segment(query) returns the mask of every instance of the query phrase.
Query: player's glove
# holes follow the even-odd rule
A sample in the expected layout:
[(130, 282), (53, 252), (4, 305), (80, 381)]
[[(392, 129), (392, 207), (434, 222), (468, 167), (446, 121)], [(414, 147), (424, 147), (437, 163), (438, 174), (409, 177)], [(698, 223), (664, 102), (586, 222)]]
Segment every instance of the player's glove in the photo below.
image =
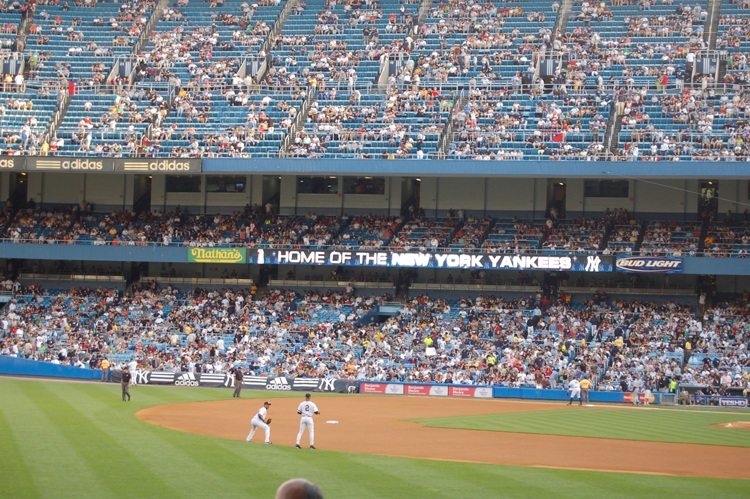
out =
[(270, 425), (272, 421), (272, 419), (270, 418), (266, 420), (266, 424)]

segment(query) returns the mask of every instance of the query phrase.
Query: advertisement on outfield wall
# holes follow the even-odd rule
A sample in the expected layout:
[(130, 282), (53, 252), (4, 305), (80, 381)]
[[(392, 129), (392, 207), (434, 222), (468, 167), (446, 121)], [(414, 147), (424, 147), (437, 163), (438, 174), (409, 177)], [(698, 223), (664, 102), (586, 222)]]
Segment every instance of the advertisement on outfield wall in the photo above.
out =
[(402, 395), (404, 394), (404, 385), (396, 383), (367, 382), (360, 382), (359, 393), (379, 394)]
[(744, 398), (724, 397), (719, 398), (719, 406), (723, 407), (740, 408), (748, 408), (748, 399)]
[(493, 398), (493, 392), (492, 387), (477, 386), (455, 385), (425, 384), (395, 383), (377, 382), (361, 381), (359, 388), (359, 393), (368, 394), (411, 395), (436, 396), (463, 397), (474, 398)]
[[(656, 399), (654, 395), (652, 394), (647, 398), (644, 393), (640, 393), (636, 396), (638, 397), (638, 402), (642, 404), (646, 402), (650, 404), (654, 403)], [(623, 397), (624, 402), (629, 403), (633, 403), (633, 394), (629, 392), (625, 392)]]
[[(357, 393), (359, 382), (342, 379), (312, 378), (249, 376), (245, 376), (243, 380), (243, 388), (250, 389), (273, 391), (326, 392), (344, 393)], [(233, 375), (222, 373), (213, 374), (209, 373), (180, 373), (138, 371), (131, 373), (136, 384), (185, 386), (194, 387), (235, 388), (235, 380)], [(111, 381), (117, 383), (122, 380), (122, 371), (113, 371), (111, 375)]]
[(112, 158), (43, 156), (45, 157), (22, 157), (2, 156), (0, 160), (0, 171), (6, 170), (15, 171), (22, 170), (40, 172), (108, 173), (159, 174), (179, 175), (184, 174), (198, 174), (202, 172), (202, 160), (186, 158)]
[(632, 256), (634, 257), (617, 258), (616, 266), (617, 272), (632, 273), (683, 273), (683, 262), (682, 258), (676, 257), (664, 257)]
[(407, 267), (453, 269), (535, 270), (598, 272), (612, 272), (614, 268), (614, 258), (609, 256), (569, 255), (482, 254), (450, 252), (418, 252), (396, 251), (272, 249), (249, 249), (247, 255), (247, 264), (284, 264), (381, 267)]

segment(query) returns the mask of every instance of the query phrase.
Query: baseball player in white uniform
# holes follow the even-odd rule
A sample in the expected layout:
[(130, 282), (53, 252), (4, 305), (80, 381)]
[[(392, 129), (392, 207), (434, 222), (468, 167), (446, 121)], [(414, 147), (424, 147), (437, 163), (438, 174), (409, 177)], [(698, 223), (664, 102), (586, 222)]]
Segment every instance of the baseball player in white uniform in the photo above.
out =
[(573, 378), (569, 383), (570, 400), (568, 405), (572, 405), (573, 400), (578, 396), (579, 401), (579, 405), (582, 405), (582, 402), (580, 394), (581, 391), (580, 386), (580, 382), (577, 378)]
[(307, 426), (309, 433), (310, 449), (315, 449), (314, 444), (314, 426), (313, 415), (316, 414), (321, 415), (316, 405), (311, 400), (311, 394), (305, 394), (305, 401), (300, 404), (298, 408), (297, 413), (301, 415), (300, 429), (296, 441), (296, 448), (301, 448), (299, 444), (304, 431)]
[(265, 444), (273, 444), (270, 441), (270, 429), (269, 425), (271, 422), (270, 418), (266, 419), (268, 407), (270, 407), (271, 403), (266, 401), (263, 406), (252, 419), (252, 427), (251, 431), (247, 437), (245, 442), (250, 442), (255, 434), (257, 428), (262, 428), (265, 432)]

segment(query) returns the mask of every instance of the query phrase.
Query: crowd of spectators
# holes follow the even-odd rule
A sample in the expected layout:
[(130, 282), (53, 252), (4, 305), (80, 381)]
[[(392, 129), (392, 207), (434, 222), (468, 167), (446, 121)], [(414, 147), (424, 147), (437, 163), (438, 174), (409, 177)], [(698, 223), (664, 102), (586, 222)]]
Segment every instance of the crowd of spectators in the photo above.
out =
[(642, 256), (695, 256), (699, 250), (700, 235), (702, 227), (701, 224), (693, 223), (684, 226), (678, 222), (662, 222), (657, 221), (649, 223), (644, 236), (639, 254)]
[[(158, 114), (175, 114), (214, 128), (210, 133), (190, 133), (191, 127), (155, 127), (144, 140), (139, 134), (121, 133), (116, 141), (92, 141), (87, 134), (76, 134), (75, 154), (192, 157), (221, 156), (249, 157), (255, 148), (269, 152), (263, 133), (269, 129), (286, 130), (294, 121), (294, 112), (286, 118), (223, 129), (200, 97), (206, 88), (214, 88), (235, 105), (245, 105), (256, 81), (249, 71), (243, 79), (237, 75), (244, 52), (273, 59), (264, 75), (266, 85), (291, 87), (302, 96), (309, 87), (321, 95), (311, 108), (309, 125), (298, 128), (285, 155), (316, 158), (338, 153), (359, 158), (427, 159), (437, 147), (429, 135), (442, 133), (447, 111), (457, 123), (446, 153), (454, 157), (481, 160), (549, 159), (554, 160), (595, 160), (603, 157), (609, 102), (614, 98), (623, 117), (621, 146), (614, 153), (615, 159), (656, 161), (679, 160), (739, 161), (747, 158), (746, 94), (741, 89), (746, 76), (747, 56), (739, 45), (747, 33), (747, 20), (733, 12), (721, 16), (717, 48), (731, 47), (725, 81), (733, 91), (717, 94), (713, 75), (699, 75), (689, 90), (673, 93), (675, 79), (690, 79), (697, 56), (706, 49), (701, 31), (708, 15), (705, 6), (650, 2), (575, 2), (568, 31), (553, 39), (550, 19), (559, 9), (559, 2), (548, 11), (537, 5), (479, 3), (453, 0), (433, 4), (422, 26), (418, 25), (417, 2), (407, 2), (398, 9), (387, 8), (375, 0), (324, 2), (311, 18), (313, 24), (298, 32), (283, 30), (271, 41), (269, 55), (260, 49), (272, 30), (266, 19), (256, 20), (258, 10), (281, 2), (242, 3), (237, 12), (217, 8), (208, 20), (198, 19), (185, 1), (166, 7), (159, 18), (169, 29), (157, 28), (139, 57), (135, 84), (166, 83), (182, 93), (171, 109), (160, 108)], [(139, 36), (156, 2), (141, 0), (121, 4), (112, 16), (99, 14), (93, 1), (69, 7), (94, 7), (92, 17), (57, 15), (57, 3), (38, 2), (37, 22), (30, 28), (40, 48), (29, 54), (30, 79), (45, 87), (50, 69), (56, 72), (56, 89), (76, 79), (76, 92), (99, 88), (109, 71), (118, 47), (130, 47)], [(377, 67), (385, 54), (398, 63), (388, 79), (389, 99), (372, 105), (369, 85), (359, 76), (364, 67)], [(68, 58), (93, 55), (97, 60), (81, 75), (79, 67), (44, 50), (50, 35), (66, 37), (70, 43)], [(45, 145), (32, 129), (32, 138), (18, 152), (54, 154), (71, 149), (54, 136)], [(536, 77), (536, 63), (549, 52), (565, 58), (567, 64), (550, 77)], [(452, 114), (451, 110), (460, 97), (440, 89), (445, 82), (460, 82), (470, 99)], [(88, 39), (89, 28), (102, 26), (112, 30), (112, 43)], [(346, 87), (353, 103), (343, 106), (323, 93)], [(304, 1), (291, 14), (309, 18)], [(162, 148), (165, 137), (188, 142)], [(17, 2), (5, 6), (9, 12), (21, 5)], [(623, 23), (613, 30), (612, 20)], [(662, 118), (673, 120), (665, 127)]]
[(672, 381), (713, 390), (746, 389), (750, 381), (745, 301), (721, 302), (707, 310), (703, 321), (696, 319), (689, 305), (671, 302), (623, 301), (598, 294), (573, 306), (565, 295), (533, 295), (514, 299), (492, 296), (448, 300), (419, 295), (404, 302), (398, 314), (382, 324), (358, 323), (359, 318), (390, 296), (357, 296), (351, 287), (341, 291), (297, 293), (278, 289), (260, 293), (253, 289), (193, 290), (183, 294), (173, 287), (161, 288), (152, 283), (133, 284), (127, 291), (82, 288), (50, 292), (33, 285), (22, 288), (11, 283), (3, 289), (18, 291), (0, 314), (1, 354), (95, 369), (106, 356), (116, 367), (130, 363), (136, 371), (219, 373), (241, 368), (258, 375), (284, 375), (399, 381), (485, 384), (518, 387), (564, 388), (571, 379), (589, 377), (596, 391), (673, 391)]
[(749, 257), (750, 231), (733, 218), (727, 223), (707, 222), (705, 240), (701, 241), (704, 222), (651, 221), (646, 223), (632, 218), (625, 209), (608, 210), (599, 218), (578, 217), (564, 221), (553, 208), (546, 220), (500, 219), (467, 215), (464, 210), (450, 210), (445, 218), (429, 218), (417, 212), (405, 217), (374, 215), (361, 216), (295, 215), (281, 216), (256, 205), (232, 213), (188, 214), (180, 207), (168, 212), (115, 210), (107, 213), (95, 212), (89, 203), (40, 208), (31, 200), (28, 207), (15, 211), (9, 208), (0, 213), (0, 225), (3, 239), (18, 243), (116, 245), (178, 245), (188, 247), (330, 248), (383, 249), (414, 251), (456, 251), (465, 250), (496, 253), (548, 253), (659, 256)]

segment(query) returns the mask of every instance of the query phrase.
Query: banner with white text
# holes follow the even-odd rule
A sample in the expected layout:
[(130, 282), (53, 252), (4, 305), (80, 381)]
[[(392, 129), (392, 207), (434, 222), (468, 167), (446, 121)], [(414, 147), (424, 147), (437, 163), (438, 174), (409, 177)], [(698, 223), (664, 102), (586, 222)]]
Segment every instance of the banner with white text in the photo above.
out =
[(293, 249), (247, 249), (247, 263), (264, 265), (273, 264), (384, 267), (405, 267), (454, 269), (521, 270), (571, 271), (592, 272), (612, 272), (614, 268), (614, 258), (610, 256), (588, 255), (542, 255), (441, 252), (380, 251), (360, 250), (315, 250)]

